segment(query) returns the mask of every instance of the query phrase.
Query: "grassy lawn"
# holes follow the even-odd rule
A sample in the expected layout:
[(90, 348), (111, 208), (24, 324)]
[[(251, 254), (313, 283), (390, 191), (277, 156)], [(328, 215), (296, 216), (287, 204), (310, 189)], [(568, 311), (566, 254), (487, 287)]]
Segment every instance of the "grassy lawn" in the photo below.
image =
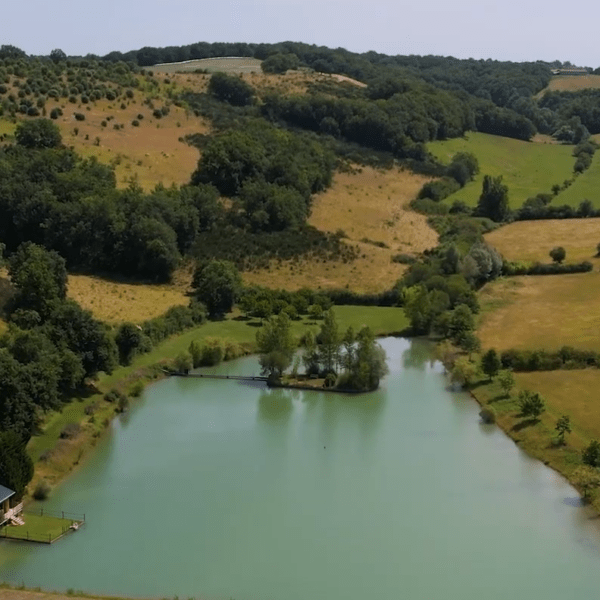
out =
[(600, 307), (597, 302), (600, 295), (600, 273), (596, 271), (583, 274), (519, 277), (500, 279), (485, 286), (480, 293), (482, 308), (481, 322), (477, 332), (484, 348), (494, 348), (501, 350), (510, 348), (529, 349), (558, 349), (565, 344), (576, 348), (600, 351)]
[(596, 263), (597, 244), (600, 243), (600, 221), (596, 219), (564, 219), (560, 220), (521, 221), (501, 227), (485, 236), (486, 242), (492, 245), (502, 254), (504, 258), (512, 261), (551, 262), (549, 255), (550, 250), (556, 246), (563, 246), (566, 251), (566, 262), (579, 262), (587, 260)]
[(587, 199), (591, 201), (596, 208), (600, 207), (600, 152), (596, 152), (591, 165), (588, 169), (577, 177), (572, 185), (560, 194), (553, 200), (553, 204), (560, 205), (566, 204), (573, 206), (578, 206), (583, 200)]
[(475, 206), (481, 193), (483, 179), (484, 175), (503, 176), (504, 182), (509, 187), (509, 199), (511, 208), (519, 208), (527, 198), (542, 192), (550, 192), (553, 184), (561, 184), (572, 176), (572, 171), (575, 159), (571, 155), (573, 147), (554, 144), (533, 143), (481, 133), (471, 132), (464, 137), (443, 141), (433, 142), (427, 145), (431, 153), (443, 162), (448, 163), (453, 155), (458, 152), (471, 152), (477, 157), (480, 167), (479, 175), (462, 189), (449, 197), (447, 201), (462, 200), (470, 206)]
[(61, 536), (63, 533), (67, 532), (73, 521), (69, 519), (65, 519), (44, 515), (43, 516), (26, 513), (22, 517), (25, 522), (24, 526), (8, 526), (2, 529), (2, 536), (17, 539), (30, 539), (36, 541), (50, 542)]

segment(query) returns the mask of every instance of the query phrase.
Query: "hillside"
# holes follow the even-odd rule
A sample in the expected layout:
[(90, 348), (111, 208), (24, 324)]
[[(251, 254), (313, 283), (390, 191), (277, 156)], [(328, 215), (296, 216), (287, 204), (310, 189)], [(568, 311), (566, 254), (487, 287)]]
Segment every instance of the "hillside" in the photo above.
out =
[(315, 197), (308, 223), (320, 230), (332, 232), (342, 231), (347, 242), (358, 248), (359, 256), (351, 262), (341, 261), (337, 262), (305, 261), (275, 262), (267, 269), (261, 269), (245, 273), (243, 278), (247, 283), (294, 289), (306, 287), (349, 289), (364, 293), (383, 292), (406, 271), (406, 266), (392, 261), (393, 256), (400, 254), (417, 255), (437, 244), (437, 233), (428, 225), (425, 217), (410, 211), (407, 205), (429, 178), (394, 169), (390, 170), (379, 170), (364, 166), (351, 172), (336, 173), (332, 187)]
[(452, 156), (458, 152), (471, 152), (478, 158), (480, 171), (473, 181), (449, 197), (447, 201), (463, 200), (468, 206), (475, 207), (482, 190), (483, 175), (502, 176), (509, 190), (509, 200), (511, 208), (519, 208), (526, 199), (540, 193), (549, 193), (554, 184), (561, 184), (572, 176), (574, 160), (571, 146), (528, 142), (480, 133), (470, 132), (463, 137), (450, 140), (433, 142), (427, 145), (431, 153), (444, 163), (449, 163)]

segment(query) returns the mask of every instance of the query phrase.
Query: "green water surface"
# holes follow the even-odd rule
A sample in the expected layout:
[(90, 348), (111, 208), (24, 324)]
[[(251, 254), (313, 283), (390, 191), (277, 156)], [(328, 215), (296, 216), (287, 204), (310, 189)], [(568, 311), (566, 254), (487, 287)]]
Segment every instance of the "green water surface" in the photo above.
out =
[[(467, 395), (450, 392), (439, 365), (432, 362), (428, 344), (392, 338), (381, 341), (389, 356), (390, 374), (377, 392), (357, 397), (277, 390), (232, 381), (171, 378), (150, 387), (128, 414), (118, 419), (92, 458), (57, 490), (45, 507), (86, 513), (87, 526), (52, 546), (0, 543), (0, 580), (52, 589), (136, 596), (250, 600), (363, 600), (367, 598), (419, 600), (544, 600), (600, 597), (600, 536), (595, 522), (579, 504), (575, 491), (552, 471), (527, 457), (497, 428), (480, 425), (477, 406)], [(219, 366), (215, 372), (254, 374), (259, 370), (254, 357)]]

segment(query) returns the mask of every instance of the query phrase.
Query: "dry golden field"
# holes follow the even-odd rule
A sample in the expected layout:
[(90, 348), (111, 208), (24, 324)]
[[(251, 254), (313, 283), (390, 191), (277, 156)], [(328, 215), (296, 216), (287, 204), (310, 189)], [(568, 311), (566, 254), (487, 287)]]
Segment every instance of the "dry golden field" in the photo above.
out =
[(507, 259), (513, 261), (550, 262), (549, 253), (554, 246), (563, 246), (567, 253), (565, 262), (580, 262), (586, 260), (594, 261), (598, 243), (600, 243), (600, 221), (596, 219), (565, 219), (561, 220), (522, 221), (503, 226), (485, 236), (485, 241), (493, 246)]
[(122, 283), (84, 275), (70, 275), (68, 279), (68, 296), (76, 301), (84, 308), (91, 311), (98, 319), (112, 324), (127, 321), (138, 323), (162, 315), (172, 306), (189, 304), (189, 298), (186, 293), (187, 288), (184, 283), (165, 285)]
[[(287, 94), (303, 94), (308, 90), (309, 86), (320, 83), (329, 83), (333, 80), (341, 85), (351, 85), (359, 87), (366, 87), (365, 83), (340, 75), (319, 73), (303, 71), (289, 71), (284, 74), (267, 74), (260, 72), (246, 72), (241, 74), (241, 78), (256, 89), (258, 95), (260, 96), (266, 92), (273, 91), (283, 92)], [(170, 84), (178, 89), (186, 89), (200, 93), (206, 92), (211, 75), (199, 73), (174, 73), (169, 75)]]
[(600, 75), (590, 75), (584, 76), (565, 76), (565, 75), (553, 77), (550, 81), (549, 85), (538, 95), (543, 95), (545, 91), (578, 91), (583, 89), (596, 88), (600, 88)]
[[(129, 100), (123, 110), (119, 101), (111, 102), (105, 99), (84, 106), (80, 106), (63, 101), (59, 103), (64, 113), (56, 122), (60, 128), (64, 144), (72, 147), (83, 156), (96, 156), (101, 163), (114, 164), (118, 187), (126, 187), (133, 177), (147, 191), (162, 182), (165, 186), (187, 183), (199, 159), (198, 150), (179, 139), (189, 134), (207, 132), (209, 128), (205, 121), (171, 104), (169, 114), (158, 120), (154, 117), (150, 108), (142, 103), (144, 92), (136, 91), (133, 99)], [(85, 114), (85, 121), (76, 121), (73, 115), (77, 112)], [(137, 119), (139, 114), (143, 115), (138, 127), (132, 126), (132, 121)], [(163, 105), (163, 101), (154, 101), (158, 109)], [(46, 110), (51, 110), (55, 104), (48, 102)], [(104, 120), (108, 123), (104, 128), (101, 124)], [(116, 130), (116, 125), (124, 126)]]
[[(358, 292), (379, 292), (389, 289), (405, 270), (405, 266), (391, 261), (392, 256), (399, 253), (417, 254), (437, 244), (437, 233), (429, 227), (425, 217), (412, 212), (407, 207), (407, 203), (414, 198), (427, 178), (395, 169), (384, 171), (371, 168), (361, 168), (352, 173), (337, 173), (330, 189), (314, 198), (309, 223), (319, 230), (333, 232), (342, 229), (346, 236), (346, 241), (360, 249), (361, 258), (349, 263), (335, 262), (305, 261), (295, 265), (291, 263), (273, 264), (270, 269), (242, 274), (246, 283), (293, 289), (297, 289), (304, 286), (326, 288), (348, 288)], [(387, 247), (378, 247), (372, 242), (377, 242)]]
[[(64, 99), (57, 100), (49, 99), (46, 103), (47, 115), (54, 107), (60, 107), (64, 114), (54, 122), (59, 126), (64, 144), (85, 157), (96, 156), (100, 162), (114, 165), (118, 187), (126, 187), (133, 178), (147, 191), (161, 183), (167, 186), (187, 183), (198, 162), (199, 151), (182, 140), (187, 134), (209, 132), (208, 124), (185, 109), (171, 104), (169, 114), (157, 120), (153, 115), (153, 109), (143, 102), (148, 98), (152, 99), (155, 108), (161, 108), (165, 103), (169, 93), (178, 92), (177, 84), (173, 82), (169, 84), (160, 84), (159, 89), (151, 89), (143, 84), (134, 91), (132, 99), (111, 101), (104, 99), (86, 104), (73, 104)], [(15, 124), (0, 119), (0, 134), (13, 135)], [(85, 114), (85, 121), (76, 121), (74, 113)], [(134, 119), (139, 121), (139, 126), (132, 126)]]
[(498, 280), (485, 286), (480, 293), (482, 315), (478, 333), (484, 348), (494, 347), (499, 350), (511, 348), (528, 349), (558, 349), (564, 345), (600, 351), (600, 273), (596, 271), (582, 274), (516, 277)]

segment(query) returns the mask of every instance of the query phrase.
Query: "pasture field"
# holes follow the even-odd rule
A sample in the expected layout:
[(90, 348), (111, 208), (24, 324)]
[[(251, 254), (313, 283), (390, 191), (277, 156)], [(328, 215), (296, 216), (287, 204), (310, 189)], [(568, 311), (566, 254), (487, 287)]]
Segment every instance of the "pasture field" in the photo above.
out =
[(249, 57), (217, 57), (213, 58), (199, 59), (181, 62), (159, 64), (146, 68), (156, 73), (192, 73), (198, 70), (206, 71), (210, 73), (217, 72), (223, 72), (233, 74), (257, 72), (261, 72), (261, 60)]
[(461, 138), (432, 142), (427, 146), (431, 153), (444, 163), (448, 163), (456, 152), (469, 152), (475, 155), (479, 161), (480, 171), (473, 181), (457, 192), (449, 197), (446, 201), (463, 200), (468, 206), (476, 206), (482, 189), (483, 175), (502, 176), (509, 190), (509, 200), (511, 208), (519, 208), (526, 199), (542, 192), (549, 193), (554, 184), (561, 184), (572, 176), (572, 171), (575, 160), (572, 154), (572, 147), (554, 144), (528, 142), (471, 131)]
[(342, 230), (345, 235), (345, 241), (359, 248), (360, 258), (348, 263), (316, 260), (309, 261), (273, 263), (269, 269), (243, 273), (244, 283), (262, 285), (274, 288), (297, 289), (306, 286), (313, 288), (348, 288), (358, 292), (379, 292), (390, 289), (406, 268), (403, 264), (392, 263), (392, 257), (398, 253), (417, 254), (437, 244), (437, 234), (427, 223), (426, 217), (410, 211), (407, 206), (428, 178), (395, 169), (381, 170), (364, 167), (349, 173), (336, 173), (333, 184), (327, 191), (314, 197), (311, 215), (308, 222), (319, 230), (331, 232)]
[(68, 282), (68, 296), (78, 302), (83, 308), (91, 311), (97, 319), (113, 324), (117, 324), (126, 321), (137, 323), (162, 315), (172, 306), (185, 305), (189, 304), (189, 298), (186, 293), (187, 285), (171, 285), (139, 284), (113, 281), (91, 276), (81, 275), (69, 275)]
[(597, 262), (596, 258), (597, 246), (600, 241), (600, 219), (576, 219), (519, 221), (501, 227), (485, 235), (485, 241), (496, 248), (506, 260), (517, 261), (539, 262), (543, 263), (550, 262), (549, 251), (556, 246), (563, 246), (566, 251), (566, 262), (581, 262), (586, 260)]
[(565, 345), (581, 349), (600, 351), (600, 306), (597, 301), (600, 296), (600, 273), (596, 271), (580, 274), (516, 277), (497, 280), (485, 286), (480, 293), (482, 312), (477, 333), (484, 349), (493, 347), (500, 351), (511, 348), (524, 349), (541, 349), (556, 350)]
[(566, 204), (576, 207), (585, 199), (590, 200), (596, 208), (600, 208), (600, 152), (595, 152), (592, 163), (588, 169), (576, 177), (572, 185), (562, 192), (553, 200), (553, 204), (558, 205)]
[(538, 94), (538, 97), (543, 96), (546, 91), (577, 91), (585, 89), (596, 89), (600, 88), (600, 75), (589, 74), (585, 76), (575, 76), (561, 75), (553, 77), (550, 81), (548, 86)]

